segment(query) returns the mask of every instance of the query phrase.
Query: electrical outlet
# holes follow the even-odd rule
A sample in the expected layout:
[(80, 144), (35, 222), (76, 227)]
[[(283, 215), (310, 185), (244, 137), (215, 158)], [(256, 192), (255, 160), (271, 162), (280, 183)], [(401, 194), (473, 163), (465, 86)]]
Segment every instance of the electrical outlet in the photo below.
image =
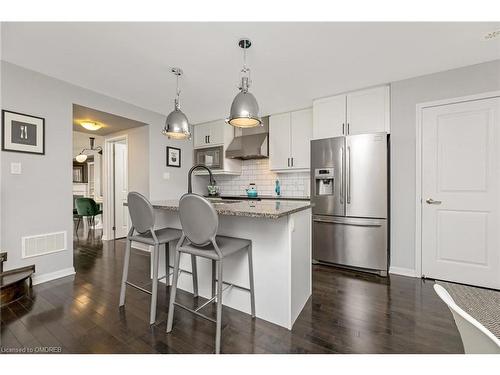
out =
[(169, 180), (170, 178), (170, 173), (168, 172), (164, 172), (163, 175), (163, 179), (165, 180)]

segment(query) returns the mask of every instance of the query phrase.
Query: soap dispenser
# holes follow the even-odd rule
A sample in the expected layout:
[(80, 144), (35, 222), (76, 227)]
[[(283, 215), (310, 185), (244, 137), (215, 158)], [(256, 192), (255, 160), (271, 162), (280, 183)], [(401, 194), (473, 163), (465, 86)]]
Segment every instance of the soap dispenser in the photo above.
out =
[(280, 183), (278, 179), (276, 179), (275, 184), (275, 192), (277, 196), (280, 196), (281, 194), (281, 190)]

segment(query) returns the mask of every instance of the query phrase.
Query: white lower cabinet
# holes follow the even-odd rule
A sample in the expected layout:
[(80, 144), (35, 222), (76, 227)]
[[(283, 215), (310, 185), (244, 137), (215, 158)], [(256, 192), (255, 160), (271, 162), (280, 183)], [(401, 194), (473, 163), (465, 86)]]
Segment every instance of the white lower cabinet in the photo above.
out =
[(269, 164), (271, 170), (284, 172), (288, 171), (307, 170), (310, 168), (310, 141), (312, 137), (312, 109), (307, 109), (270, 116), (269, 127)]

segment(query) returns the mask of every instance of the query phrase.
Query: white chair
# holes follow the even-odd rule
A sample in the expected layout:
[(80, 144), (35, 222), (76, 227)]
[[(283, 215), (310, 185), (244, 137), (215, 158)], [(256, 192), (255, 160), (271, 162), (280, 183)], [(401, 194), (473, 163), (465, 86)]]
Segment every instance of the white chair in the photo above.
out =
[(452, 313), (463, 343), (464, 349), (466, 354), (500, 354), (500, 340), (481, 324), (457, 305), (447, 291), (440, 285), (434, 283), (434, 289), (440, 298), (445, 302)]

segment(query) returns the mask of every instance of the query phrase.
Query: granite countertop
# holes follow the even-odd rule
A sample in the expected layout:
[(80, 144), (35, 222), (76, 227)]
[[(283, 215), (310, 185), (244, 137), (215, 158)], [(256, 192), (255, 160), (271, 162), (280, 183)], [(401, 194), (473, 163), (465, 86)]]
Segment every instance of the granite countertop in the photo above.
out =
[[(230, 200), (218, 200), (212, 201), (218, 214), (221, 215), (250, 217), (276, 219), (286, 216), (299, 211), (305, 210), (313, 206), (307, 201), (277, 200), (266, 199), (261, 201), (251, 200), (244, 200), (240, 201)], [(179, 200), (167, 200), (165, 201), (155, 201), (151, 202), (155, 209), (163, 209), (171, 211), (178, 211)]]
[[(255, 198), (251, 198), (246, 195), (221, 195), (213, 198), (229, 199), (250, 200), (286, 200), (305, 201), (309, 201), (311, 197), (299, 197), (283, 196), (263, 195), (259, 195)], [(206, 195), (205, 195), (205, 197), (210, 197)]]

